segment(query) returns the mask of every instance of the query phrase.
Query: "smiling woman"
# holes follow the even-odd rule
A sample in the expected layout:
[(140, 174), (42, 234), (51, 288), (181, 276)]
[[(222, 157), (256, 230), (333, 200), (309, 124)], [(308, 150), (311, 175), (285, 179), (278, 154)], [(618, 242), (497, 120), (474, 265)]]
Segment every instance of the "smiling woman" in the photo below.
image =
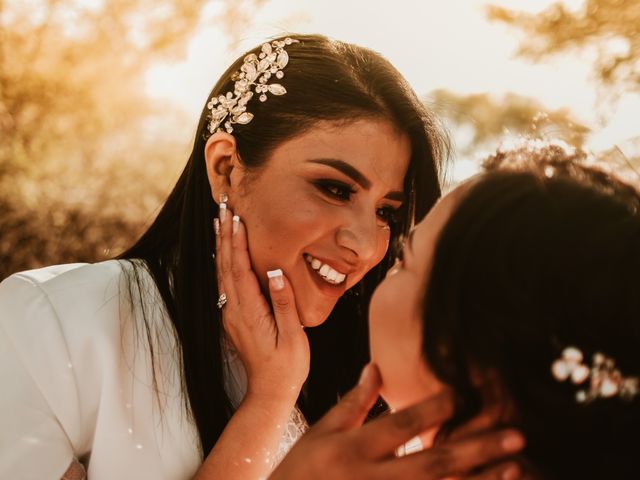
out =
[(325, 321), (341, 296), (361, 281), (364, 276), (383, 259), (387, 252), (396, 213), (403, 204), (404, 179), (410, 162), (411, 148), (407, 135), (399, 131), (389, 121), (381, 119), (365, 119), (346, 124), (326, 121), (320, 122), (311, 130), (281, 144), (271, 153), (257, 175), (238, 164), (232, 165), (230, 157), (218, 154), (225, 149), (218, 144), (234, 141), (227, 133), (218, 133), (211, 138), (205, 154), (215, 191), (227, 191), (230, 204), (243, 221), (248, 231), (249, 249), (254, 270), (266, 291), (267, 271), (282, 268), (292, 285), (302, 325), (317, 326)]
[(366, 309), (372, 290), (395, 259), (390, 246), (430, 209), (440, 195), (438, 176), (447, 147), (432, 118), (394, 67), (373, 51), (318, 36), (297, 36), (269, 41), (236, 60), (215, 84), (200, 118), (191, 154), (183, 173), (155, 221), (135, 244), (117, 259), (94, 265), (78, 264), (52, 267), (11, 276), (0, 288), (1, 323), (0, 373), (9, 392), (0, 402), (0, 477), (60, 478), (75, 456), (87, 465), (89, 478), (264, 478), (294, 440), (351, 389), (368, 358)]

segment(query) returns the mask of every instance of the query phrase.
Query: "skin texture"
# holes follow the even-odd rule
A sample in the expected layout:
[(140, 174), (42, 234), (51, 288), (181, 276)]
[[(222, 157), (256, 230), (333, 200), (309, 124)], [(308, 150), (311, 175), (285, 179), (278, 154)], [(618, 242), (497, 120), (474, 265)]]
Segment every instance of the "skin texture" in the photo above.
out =
[(441, 391), (442, 386), (430, 371), (422, 355), (422, 304), (431, 268), (433, 252), (440, 232), (451, 214), (466, 185), (462, 185), (440, 200), (425, 218), (415, 228), (410, 235), (404, 247), (403, 260), (398, 262), (388, 273), (384, 281), (378, 286), (371, 300), (369, 316), (371, 356), (380, 369), (382, 377), (381, 394), (393, 409), (400, 409)]
[[(403, 203), (401, 198), (385, 198), (392, 192), (400, 196), (411, 153), (409, 139), (386, 120), (363, 119), (348, 123), (320, 122), (312, 129), (283, 143), (272, 152), (265, 165), (255, 172), (244, 169), (235, 151), (235, 138), (221, 132), (212, 136), (205, 151), (208, 173), (216, 201), (220, 192), (228, 193), (230, 206), (246, 225), (251, 262), (262, 288), (266, 292), (266, 271), (281, 268), (293, 286), (301, 321), (304, 326), (315, 326), (324, 322), (342, 294), (356, 283), (386, 255), (390, 234), (387, 218)], [(310, 269), (305, 259), (305, 253), (317, 258), (348, 276), (341, 286), (331, 286)], [(338, 169), (318, 162), (318, 160), (340, 160), (356, 170), (367, 180), (366, 188)]]

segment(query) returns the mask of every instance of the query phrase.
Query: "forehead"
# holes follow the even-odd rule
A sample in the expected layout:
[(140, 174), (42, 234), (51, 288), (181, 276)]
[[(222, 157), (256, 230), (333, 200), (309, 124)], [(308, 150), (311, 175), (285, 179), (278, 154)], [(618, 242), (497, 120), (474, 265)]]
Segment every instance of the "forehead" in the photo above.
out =
[(409, 165), (411, 153), (411, 146), (408, 136), (397, 129), (389, 121), (381, 119), (361, 119), (349, 123), (322, 121), (317, 123), (310, 129), (282, 143), (273, 151), (268, 160), (268, 166), (285, 169), (291, 171), (304, 167), (308, 160), (321, 159), (334, 159), (341, 160), (350, 164), (364, 175), (374, 184), (401, 189), (405, 175)]
[(437, 240), (444, 227), (471, 184), (470, 182), (465, 182), (458, 186), (449, 193), (440, 199), (428, 214), (421, 222), (417, 224), (412, 234), (413, 238), (411, 243), (412, 253), (417, 257), (421, 264), (428, 262), (434, 252)]

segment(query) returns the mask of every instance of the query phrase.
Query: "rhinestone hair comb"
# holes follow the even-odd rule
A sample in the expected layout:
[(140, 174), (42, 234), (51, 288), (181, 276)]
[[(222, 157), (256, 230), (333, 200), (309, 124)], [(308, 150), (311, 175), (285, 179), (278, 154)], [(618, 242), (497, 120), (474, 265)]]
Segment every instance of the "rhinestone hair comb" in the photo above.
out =
[(289, 62), (289, 56), (284, 47), (298, 42), (298, 40), (287, 38), (286, 39), (264, 43), (259, 54), (252, 53), (247, 55), (240, 70), (231, 77), (235, 81), (234, 91), (212, 97), (206, 106), (211, 112), (211, 118), (208, 129), (211, 134), (222, 130), (221, 124), (227, 133), (233, 133), (233, 124), (248, 124), (254, 118), (253, 114), (247, 111), (247, 104), (256, 93), (261, 102), (267, 101), (267, 93), (278, 96), (286, 94), (286, 90), (284, 86), (278, 83), (267, 83), (274, 76), (281, 80), (284, 76), (283, 70)]
[(577, 347), (568, 347), (563, 350), (561, 357), (553, 362), (551, 369), (553, 377), (560, 383), (570, 379), (573, 384), (586, 386), (576, 393), (576, 401), (580, 403), (587, 403), (602, 398), (619, 397), (626, 400), (631, 400), (640, 393), (640, 377), (624, 377), (620, 371), (615, 366), (615, 361), (599, 352), (593, 355), (591, 367), (583, 363), (583, 354)]

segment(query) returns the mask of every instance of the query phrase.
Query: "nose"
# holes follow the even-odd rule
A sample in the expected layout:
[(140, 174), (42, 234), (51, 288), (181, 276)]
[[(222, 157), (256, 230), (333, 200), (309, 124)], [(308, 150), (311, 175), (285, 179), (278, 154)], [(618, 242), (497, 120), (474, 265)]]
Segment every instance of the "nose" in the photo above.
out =
[(352, 213), (342, 224), (338, 229), (336, 233), (336, 240), (339, 246), (346, 250), (345, 259), (351, 263), (368, 262), (373, 259), (378, 252), (378, 237), (380, 228), (377, 224), (375, 209), (373, 214), (361, 211)]

